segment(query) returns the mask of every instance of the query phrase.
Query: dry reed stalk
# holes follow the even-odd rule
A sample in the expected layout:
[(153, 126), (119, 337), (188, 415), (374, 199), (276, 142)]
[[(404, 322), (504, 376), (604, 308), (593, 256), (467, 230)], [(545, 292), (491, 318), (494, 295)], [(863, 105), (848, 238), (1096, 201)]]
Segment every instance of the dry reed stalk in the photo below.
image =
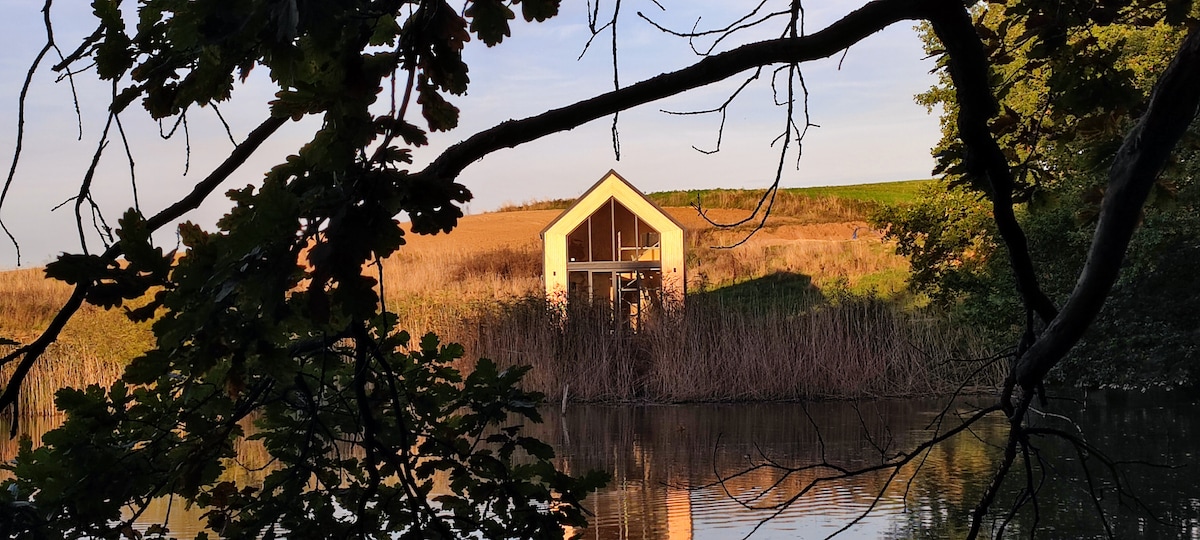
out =
[[(22, 414), (37, 415), (53, 413), (53, 394), (63, 387), (83, 388), (92, 384), (108, 386), (120, 376), (130, 359), (149, 349), (153, 340), (148, 323), (133, 323), (126, 318), (121, 310), (106, 310), (85, 304), (63, 330), (58, 339), (34, 365), (22, 388), (17, 405)], [(71, 293), (72, 287), (66, 283), (45, 278), (43, 268), (0, 272), (0, 336), (25, 341), (32, 339), (45, 328)], [(0, 381), (7, 381), (13, 368), (11, 364), (0, 369)], [(134, 308), (149, 298), (133, 302)]]
[(541, 247), (531, 243), (526, 245), (488, 250), (467, 249), (457, 250), (425, 250), (408, 253), (402, 251), (384, 262), (385, 294), (390, 305), (410, 305), (413, 298), (488, 300), (525, 296), (540, 288), (541, 258)]
[(66, 283), (46, 278), (42, 269), (35, 268), (6, 271), (0, 274), (0, 337), (19, 338), (28, 338), (47, 326), (62, 305), (71, 294), (72, 287)]
[[(424, 329), (438, 332), (444, 340), (462, 342), (470, 357), (489, 357), (504, 365), (533, 365), (525, 386), (556, 397), (569, 384), (571, 399), (582, 401), (647, 401), (662, 402), (780, 400), (924, 395), (953, 392), (975, 365), (951, 360), (983, 356), (982, 348), (966, 331), (868, 299), (847, 298), (838, 303), (814, 305), (768, 303), (727, 305), (718, 299), (692, 298), (684, 309), (675, 308), (635, 333), (611, 323), (611, 315), (599, 308), (572, 306), (563, 310), (538, 299), (526, 299), (490, 311), (460, 312), (448, 317), (423, 319)], [(986, 386), (998, 383), (995, 372), (971, 384)]]
[[(17, 402), (17, 411), (25, 417), (55, 415), (53, 403), (55, 393), (63, 387), (84, 388), (96, 383), (106, 388), (120, 377), (127, 362), (116, 362), (106, 354), (97, 350), (97, 345), (87, 345), (73, 340), (57, 342), (51, 345), (30, 371), (23, 384)], [(8, 380), (15, 366), (11, 364), (0, 368), (0, 380)], [(0, 353), (6, 352), (12, 348), (4, 348)]]

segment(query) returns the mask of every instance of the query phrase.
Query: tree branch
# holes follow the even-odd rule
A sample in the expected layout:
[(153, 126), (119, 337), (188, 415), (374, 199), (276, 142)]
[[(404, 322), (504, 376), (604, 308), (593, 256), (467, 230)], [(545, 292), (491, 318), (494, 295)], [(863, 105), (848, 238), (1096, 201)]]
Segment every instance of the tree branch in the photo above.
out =
[[(260, 145), (286, 122), (287, 118), (271, 116), (247, 136), (245, 141), (231, 152), (229, 156), (203, 180), (197, 183), (189, 194), (149, 219), (146, 224), (149, 231), (154, 231), (172, 222), (197, 207), (225, 180), (257, 150)], [(54, 342), (65, 325), (82, 305), (91, 283), (84, 282), (77, 285), (71, 296), (55, 316), (46, 329), (36, 340), (11, 352), (0, 360), (0, 366), (21, 358), (0, 395), (0, 411), (13, 407), (13, 418), (9, 436), (15, 436), (18, 425), (15, 405), (20, 388), (30, 369), (50, 344)], [(114, 260), (124, 252), (119, 242), (106, 250), (100, 257), (110, 261)]]
[[(3, 186), (0, 190), (0, 209), (2, 209), (15, 176), (17, 168), (22, 152), (22, 147), (24, 136), (25, 112), (26, 99), (36, 70), (45, 56), (54, 46), (53, 28), (50, 18), (50, 11), (52, 4), (52, 0), (46, 0), (42, 9), (44, 23), (47, 36), (45, 44), (36, 56), (27, 71), (18, 99), (17, 132), (13, 156), (9, 171)], [(20, 245), (0, 217), (0, 229), (8, 236), (16, 251), (16, 257), (17, 265), (20, 266)]]
[(1039, 286), (1026, 238), (1014, 215), (1012, 194), (1014, 183), (1010, 167), (1004, 154), (989, 129), (988, 122), (998, 112), (998, 106), (992, 93), (988, 69), (989, 63), (983, 45), (966, 10), (944, 9), (930, 19), (934, 31), (948, 53), (948, 70), (955, 86), (959, 111), (957, 116), (959, 136), (967, 149), (966, 164), (971, 174), (988, 181), (997, 229), (1007, 247), (1018, 290), (1027, 308), (1033, 310), (1043, 322), (1048, 324), (1057, 314), (1057, 309)]
[(917, 0), (876, 0), (852, 12), (823, 30), (807, 36), (777, 39), (744, 45), (726, 52), (709, 56), (686, 68), (656, 76), (633, 85), (521, 120), (510, 120), (480, 132), (448, 148), (423, 170), (414, 174), (412, 179), (419, 182), (432, 181), (451, 182), (470, 164), (500, 149), (514, 147), (554, 133), (570, 130), (583, 124), (630, 108), (723, 80), (744, 71), (766, 65), (781, 63), (798, 63), (829, 57), (896, 22), (928, 18), (937, 9), (944, 9), (946, 4)]
[(1200, 29), (1193, 28), (1153, 90), (1146, 112), (1125, 138), (1110, 168), (1108, 186), (1101, 204), (1101, 211), (1086, 262), (1074, 289), (1062, 310), (1036, 342), (1018, 361), (1014, 369), (1016, 381), (1026, 389), (1038, 384), (1055, 364), (1072, 348), (1098, 313), (1119, 273), (1126, 249), (1140, 220), (1142, 207), (1151, 189), (1177, 143), (1196, 116), (1200, 103)]

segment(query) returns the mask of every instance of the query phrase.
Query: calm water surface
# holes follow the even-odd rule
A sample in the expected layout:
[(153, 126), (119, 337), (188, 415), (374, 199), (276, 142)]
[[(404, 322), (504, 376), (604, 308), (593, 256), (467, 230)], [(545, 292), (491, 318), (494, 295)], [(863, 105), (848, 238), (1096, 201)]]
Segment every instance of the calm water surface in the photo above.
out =
[[(929, 426), (945, 404), (938, 399), (851, 403), (702, 405), (625, 407), (571, 406), (564, 418), (549, 418), (542, 436), (557, 443), (566, 466), (575, 471), (598, 467), (613, 474), (613, 484), (589, 503), (596, 515), (586, 539), (714, 539), (750, 537), (757, 539), (823, 538), (849, 525), (843, 538), (955, 538), (965, 536), (969, 515), (993, 473), (1005, 432), (1002, 417), (991, 418), (925, 455), (919, 472), (909, 466), (887, 485), (885, 474), (852, 482), (820, 484), (779, 513), (745, 508), (768, 506), (796, 497), (801, 489), (829, 470), (802, 471), (789, 474), (763, 467), (737, 478), (735, 473), (770, 462), (797, 467), (824, 461), (849, 468), (879, 463), (880, 455), (908, 449), (933, 433)], [(1057, 440), (1032, 440), (1039, 451), (1030, 460), (1046, 464), (1034, 473), (1041, 486), (1037, 511), (1037, 538), (1105, 538), (1104, 525), (1090, 497), (1082, 466), (1087, 465), (1115, 538), (1200, 539), (1200, 468), (1195, 461), (1200, 447), (1200, 403), (1181, 392), (1136, 393), (1108, 392), (1077, 396), (1077, 401), (1054, 401), (1036, 424), (1079, 434), (1114, 460), (1132, 462), (1120, 466), (1120, 486), (1096, 454), (1080, 456), (1072, 447)], [(1004, 538), (1027, 538), (1034, 523), (1033, 507), (1029, 504), (1006, 529)], [(1024, 468), (1016, 467), (996, 508), (1003, 515), (1024, 485)], [(956, 410), (965, 414), (984, 399), (957, 402)], [(943, 423), (943, 430), (959, 422), (953, 416)], [(1136, 462), (1168, 465), (1174, 468), (1148, 466)], [(1153, 513), (1137, 508), (1143, 502)]]
[[(864, 477), (853, 482), (821, 483), (802, 495), (800, 491), (831, 471), (819, 468), (788, 473), (769, 464), (795, 468), (822, 462), (852, 469), (879, 463), (882, 457), (910, 449), (939, 428), (933, 423), (946, 402), (932, 399), (849, 402), (659, 406), (570, 406), (564, 415), (548, 410), (545, 424), (535, 427), (533, 434), (557, 446), (563, 468), (575, 472), (599, 468), (613, 475), (612, 484), (586, 502), (595, 515), (584, 537), (600, 540), (753, 538), (758, 539), (823, 538), (846, 527), (843, 538), (917, 539), (963, 537), (970, 513), (992, 474), (1004, 435), (1003, 418), (990, 418), (924, 455), (919, 465), (903, 469), (889, 484), (887, 474)], [(1059, 440), (1034, 440), (1035, 481), (1043, 485), (1037, 504), (1037, 538), (1104, 538), (1104, 525), (1089, 495), (1083, 469), (1087, 467), (1115, 538), (1200, 539), (1200, 402), (1181, 392), (1132, 393), (1104, 392), (1053, 402), (1037, 424), (1079, 434), (1113, 460), (1123, 462), (1116, 479), (1096, 454), (1081, 454)], [(163, 504), (145, 514), (143, 526), (167, 521), (174, 534), (189, 537), (196, 531), (200, 512)], [(1005, 530), (1004, 538), (1027, 538), (1035, 522), (1033, 506), (1028, 505)], [(1024, 486), (1025, 470), (1017, 466), (996, 509), (1003, 514)], [(985, 398), (959, 400), (950, 411), (968, 415)], [(10, 442), (0, 449), (0, 458), (9, 459), (16, 449)], [(940, 424), (943, 431), (959, 423), (952, 413)], [(791, 501), (785, 508), (763, 509)], [(242, 461), (258, 461), (251, 454)]]

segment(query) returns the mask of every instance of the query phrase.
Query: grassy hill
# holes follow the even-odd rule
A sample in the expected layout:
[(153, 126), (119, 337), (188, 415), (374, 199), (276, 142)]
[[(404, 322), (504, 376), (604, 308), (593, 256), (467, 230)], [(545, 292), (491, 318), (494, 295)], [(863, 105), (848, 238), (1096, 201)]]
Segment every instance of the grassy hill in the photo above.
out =
[[(777, 201), (785, 204), (791, 200), (801, 198), (815, 199), (834, 198), (849, 201), (868, 203), (868, 206), (879, 204), (897, 204), (914, 200), (921, 187), (928, 184), (931, 180), (911, 180), (904, 181), (838, 186), (794, 188), (781, 188), (777, 196)], [(662, 206), (688, 206), (698, 200), (703, 201), (705, 206), (727, 208), (749, 209), (756, 205), (762, 194), (762, 190), (709, 189), (656, 192), (647, 196)]]
[[(786, 213), (807, 201), (826, 199), (839, 199), (845, 207), (857, 208), (859, 220), (864, 217), (864, 211), (881, 204), (897, 204), (913, 201), (922, 187), (928, 185), (932, 180), (925, 179), (839, 186), (792, 188), (781, 188), (775, 199), (781, 213)], [(754, 209), (763, 194), (763, 190), (733, 189), (700, 189), (696, 190), (676, 190), (650, 193), (646, 196), (662, 207), (681, 206), (691, 206), (699, 200), (705, 208)], [(562, 210), (571, 205), (575, 199), (552, 199), (503, 206), (499, 212), (533, 210)]]

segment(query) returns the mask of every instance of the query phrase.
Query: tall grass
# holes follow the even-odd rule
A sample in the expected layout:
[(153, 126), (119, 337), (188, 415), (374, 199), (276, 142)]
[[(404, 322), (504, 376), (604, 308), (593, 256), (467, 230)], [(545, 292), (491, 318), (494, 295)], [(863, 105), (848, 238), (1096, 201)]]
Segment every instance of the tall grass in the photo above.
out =
[(0, 336), (12, 338), (25, 338), (45, 328), (71, 293), (73, 287), (63, 282), (46, 279), (43, 270), (39, 268), (21, 269), (4, 272), (0, 281), (0, 320)]
[[(64, 387), (83, 388), (96, 383), (106, 388), (120, 377), (128, 360), (119, 361), (107, 350), (108, 344), (103, 342), (90, 343), (76, 339), (64, 339), (52, 344), (33, 366), (24, 380), (17, 401), (17, 411), (24, 417), (50, 415), (55, 412), (52, 405), (55, 393)], [(15, 362), (0, 368), (0, 381), (7, 383), (15, 368)], [(12, 350), (12, 346), (0, 348), (0, 354), (6, 354)]]
[(486, 249), (402, 250), (385, 261), (383, 268), (384, 298), (388, 310), (414, 311), (439, 311), (447, 308), (442, 304), (470, 305), (491, 303), (529, 295), (541, 289), (541, 245), (531, 242), (524, 245)]
[[(903, 299), (908, 262), (865, 228), (852, 240), (852, 225), (842, 223), (819, 238), (799, 239), (795, 221), (766, 228), (737, 249), (708, 249), (713, 245), (728, 245), (741, 239), (747, 230), (697, 229), (687, 235), (689, 295), (684, 305), (671, 307), (636, 332), (612, 324), (612, 314), (597, 306), (553, 306), (541, 298), (541, 246), (535, 242), (499, 247), (471, 247), (451, 240), (400, 253), (385, 262), (383, 278), (387, 307), (399, 313), (401, 326), (416, 335), (432, 331), (467, 348), (467, 358), (489, 357), (505, 365), (531, 365), (526, 384), (557, 399), (566, 390), (573, 399), (592, 401), (707, 401), (774, 400), (820, 397), (907, 396), (952, 391), (975, 366), (950, 360), (983, 356), (985, 352), (967, 329), (955, 327)], [(976, 383), (986, 385), (997, 382), (992, 371)]]
[(668, 309), (635, 330), (613, 323), (611, 313), (599, 306), (557, 306), (532, 296), (489, 311), (443, 311), (433, 318), (409, 317), (404, 322), (416, 332), (435, 331), (446, 341), (462, 342), (470, 358), (481, 356), (494, 359), (502, 365), (531, 365), (525, 384), (556, 399), (566, 390), (573, 399), (588, 401), (644, 401), (665, 402), (775, 400), (929, 395), (950, 392), (964, 382), (984, 386), (998, 383), (998, 371), (989, 371), (973, 382), (965, 379), (978, 365), (960, 361), (984, 356), (984, 347), (967, 332), (920, 312), (903, 310), (871, 298), (847, 296), (834, 303), (779, 302), (775, 299), (729, 304), (719, 297), (693, 296), (684, 305)]
[[(934, 361), (920, 361), (923, 350), (933, 358), (974, 355), (970, 337), (912, 310), (899, 309), (871, 298), (892, 297), (904, 289), (907, 262), (865, 229), (855, 241), (849, 231), (875, 197), (904, 191), (884, 185), (859, 200), (844, 193), (815, 197), (806, 190), (784, 190), (776, 201), (775, 220), (736, 250), (712, 250), (709, 246), (734, 244), (745, 236), (747, 227), (730, 230), (703, 227), (687, 231), (689, 301), (635, 334), (603, 322), (611, 316), (587, 307), (570, 317), (541, 301), (541, 247), (534, 237), (523, 243), (457, 242), (453, 235), (441, 242), (415, 242), (385, 262), (382, 278), (386, 308), (401, 314), (403, 325), (413, 332), (436, 331), (446, 340), (465, 343), (471, 356), (488, 356), (510, 364), (531, 363), (530, 385), (556, 395), (569, 386), (574, 397), (591, 400), (707, 400), (788, 399), (805, 396), (906, 395), (943, 387), (958, 373)], [(121, 313), (84, 306), (28, 381), (24, 410), (48, 409), (52, 392), (60, 387), (112, 382), (130, 359), (153, 345), (148, 326), (130, 323)], [(0, 336), (27, 341), (44, 329), (71, 291), (67, 285), (44, 279), (41, 269), (7, 272), (0, 276)], [(759, 194), (750, 191), (712, 190), (701, 193), (705, 206), (751, 209)], [(661, 205), (687, 204), (697, 192), (653, 194)], [(565, 207), (571, 201), (547, 201), (548, 207)]]
[[(873, 285), (886, 288), (877, 292), (887, 296), (904, 291), (908, 264), (906, 259), (894, 253), (892, 246), (869, 238), (836, 240), (811, 239), (807, 240), (772, 240), (770, 231), (764, 231), (752, 241), (731, 249), (711, 249), (710, 246), (729, 246), (743, 239), (744, 231), (708, 230), (688, 237), (688, 290), (705, 291), (737, 284), (753, 279), (781, 272), (808, 276), (816, 287), (844, 286), (865, 293), (864, 281), (877, 280)], [(878, 276), (894, 274), (900, 270), (899, 279), (878, 281)]]
[[(153, 341), (148, 323), (133, 323), (126, 318), (121, 310), (106, 310), (85, 304), (65, 327), (59, 337), (33, 366), (22, 386), (17, 407), (23, 415), (52, 413), (53, 394), (62, 387), (82, 388), (92, 384), (109, 385), (119, 377), (130, 359), (149, 349)], [(71, 293), (72, 287), (62, 282), (45, 278), (43, 269), (5, 271), (0, 277), (0, 336), (24, 342), (34, 339), (46, 328)], [(15, 367), (14, 362), (0, 368), (0, 380), (6, 384)], [(8, 354), (14, 347), (0, 347), (0, 354)]]

